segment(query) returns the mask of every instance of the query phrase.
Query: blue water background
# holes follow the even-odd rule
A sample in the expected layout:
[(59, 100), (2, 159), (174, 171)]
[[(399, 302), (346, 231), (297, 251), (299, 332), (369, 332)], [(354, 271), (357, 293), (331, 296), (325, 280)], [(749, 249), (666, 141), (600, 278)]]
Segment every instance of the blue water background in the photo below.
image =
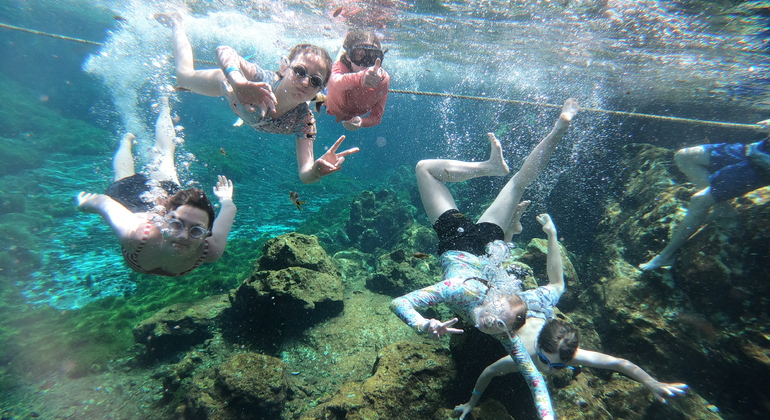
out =
[[(383, 65), (391, 74), (393, 89), (457, 94), (558, 105), (575, 96), (584, 107), (750, 124), (768, 117), (766, 44), (749, 13), (713, 14), (693, 2), (649, 1), (575, 2), (566, 7), (537, 2), (420, 2), (393, 2), (372, 9), (371, 18), (389, 50)], [(222, 150), (244, 170), (222, 171), (235, 180), (235, 201), (239, 209), (230, 239), (259, 239), (292, 231), (334, 200), (349, 199), (361, 190), (393, 188), (397, 170), (429, 157), (483, 160), (488, 154), (487, 132), (499, 132), (507, 161), (514, 170), (553, 126), (559, 108), (392, 93), (381, 125), (355, 132), (345, 131), (331, 116), (319, 115), (316, 158), (342, 134), (348, 136), (343, 147), (360, 147), (339, 172), (314, 185), (303, 186), (297, 178), (293, 138), (258, 133), (248, 127), (232, 127), (235, 117), (221, 99), (173, 92), (171, 104), (184, 129), (185, 146), (179, 148), (179, 162), (189, 162), (191, 170), (181, 173), (183, 179), (209, 191), (219, 170), (206, 159)], [(112, 133), (112, 151), (121, 135), (130, 130), (138, 135), (137, 153), (142, 157), (150, 145), (156, 99), (174, 85), (170, 31), (152, 20), (152, 13), (174, 7), (173, 3), (129, 1), (35, 1), (5, 0), (0, 8), (0, 22), (103, 43), (102, 47), (0, 28), (0, 73), (27, 89), (28, 95), (64, 117), (84, 121)], [(578, 116), (545, 172), (524, 196), (535, 203), (528, 216), (548, 211), (559, 226), (562, 241), (572, 252), (586, 252), (608, 195), (620, 193), (609, 188), (617, 171), (615, 154), (623, 144), (641, 142), (671, 148), (717, 141), (750, 141), (759, 137), (755, 132), (693, 123), (671, 122), (585, 111)], [(189, 33), (197, 58), (212, 60), (216, 45), (230, 44), (271, 70), (294, 43), (312, 42), (336, 51), (350, 21), (331, 19), (335, 1), (190, 2)], [(42, 269), (15, 280), (29, 305), (49, 305), (59, 309), (75, 309), (109, 296), (121, 296), (136, 290), (109, 227), (95, 215), (78, 214), (59, 218), (35, 234), (42, 246)], [(51, 198), (72, 203), (79, 190), (102, 192), (111, 182), (111, 152), (96, 156), (50, 155), (35, 177)], [(456, 199), (461, 210), (477, 217), (506, 180), (481, 178)], [(308, 202), (301, 212), (287, 198), (292, 189)], [(532, 217), (527, 218), (522, 242), (539, 231)]]

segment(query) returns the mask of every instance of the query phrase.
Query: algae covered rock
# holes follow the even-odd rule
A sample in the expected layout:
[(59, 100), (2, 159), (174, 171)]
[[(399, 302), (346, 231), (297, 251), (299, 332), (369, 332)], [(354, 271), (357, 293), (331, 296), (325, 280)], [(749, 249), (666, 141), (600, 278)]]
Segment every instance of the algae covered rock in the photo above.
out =
[(344, 306), (343, 300), (344, 288), (338, 269), (313, 236), (291, 233), (271, 239), (264, 245), (263, 255), (258, 262), (258, 266), (236, 291), (231, 299), (232, 307), (228, 312), (226, 326), (230, 333), (245, 339), (257, 340), (285, 332), (297, 332), (340, 313)]
[(226, 295), (218, 295), (209, 297), (193, 303), (182, 303), (169, 306), (159, 311), (149, 318), (137, 324), (133, 329), (133, 335), (135, 342), (145, 345), (148, 357), (155, 358), (167, 357), (213, 337), (213, 331), (217, 326), (223, 311), (230, 306)]
[(383, 256), (378, 259), (376, 272), (367, 278), (366, 287), (373, 292), (380, 293), (395, 297), (400, 296), (411, 291), (426, 287), (439, 281), (442, 274), (438, 258), (431, 256), (420, 258), (416, 257), (412, 254), (408, 254), (403, 250), (399, 249)]
[(377, 249), (390, 249), (399, 241), (402, 233), (414, 223), (414, 208), (400, 201), (394, 192), (386, 190), (376, 192), (364, 191), (355, 198), (350, 208), (350, 218), (346, 225), (346, 232), (352, 246), (368, 253), (373, 253)]
[(212, 420), (239, 419), (278, 419), (285, 402), (288, 388), (286, 363), (277, 358), (254, 353), (241, 353), (235, 355), (226, 362), (193, 377), (192, 385), (187, 395), (187, 412), (193, 418)]
[(379, 356), (372, 375), (362, 383), (347, 383), (328, 401), (302, 415), (302, 420), (323, 419), (343, 419), (353, 420), (376, 419), (429, 419), (438, 411), (442, 409), (443, 393), (454, 376), (454, 363), (448, 351), (436, 344), (404, 342), (399, 342), (383, 348)]

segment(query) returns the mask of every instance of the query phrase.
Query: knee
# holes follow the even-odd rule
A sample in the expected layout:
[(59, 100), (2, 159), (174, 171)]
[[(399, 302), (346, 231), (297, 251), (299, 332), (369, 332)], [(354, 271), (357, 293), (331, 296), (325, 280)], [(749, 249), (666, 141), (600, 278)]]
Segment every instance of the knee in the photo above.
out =
[(678, 167), (682, 168), (682, 167), (691, 165), (697, 161), (705, 152), (701, 146), (696, 146), (694, 147), (684, 148), (677, 151), (674, 156), (674, 160)]
[(704, 211), (708, 210), (715, 202), (715, 201), (711, 193), (711, 188), (709, 187), (699, 191), (692, 195), (690, 202), (689, 210), (693, 212)]

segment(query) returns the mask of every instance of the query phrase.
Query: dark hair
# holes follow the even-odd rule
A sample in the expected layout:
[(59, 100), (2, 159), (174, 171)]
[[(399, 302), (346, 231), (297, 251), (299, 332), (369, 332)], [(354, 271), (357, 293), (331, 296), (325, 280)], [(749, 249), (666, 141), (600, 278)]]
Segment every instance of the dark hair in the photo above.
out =
[(560, 359), (566, 363), (573, 359), (579, 345), (579, 332), (572, 325), (557, 319), (546, 321), (538, 336), (537, 343), (540, 350), (545, 352), (558, 354)]
[(195, 208), (202, 210), (207, 213), (209, 217), (208, 230), (211, 231), (216, 216), (213, 205), (210, 200), (202, 190), (194, 187), (188, 189), (180, 190), (168, 198), (164, 206), (167, 213), (175, 210), (183, 205), (189, 205)]
[[(287, 59), (289, 64), (299, 56), (305, 54), (315, 55), (320, 57), (324, 61), (326, 72), (323, 81), (324, 86), (327, 84), (330, 78), (332, 66), (332, 60), (326, 49), (312, 44), (298, 44), (290, 51)], [(279, 77), (283, 79), (284, 75), (280, 71), (277, 72)]]
[(352, 30), (347, 34), (342, 46), (346, 50), (339, 59), (348, 69), (352, 71), (352, 64), (346, 52), (356, 45), (365, 44), (375, 45), (379, 49), (381, 49), (381, 43), (378, 37), (372, 31)]

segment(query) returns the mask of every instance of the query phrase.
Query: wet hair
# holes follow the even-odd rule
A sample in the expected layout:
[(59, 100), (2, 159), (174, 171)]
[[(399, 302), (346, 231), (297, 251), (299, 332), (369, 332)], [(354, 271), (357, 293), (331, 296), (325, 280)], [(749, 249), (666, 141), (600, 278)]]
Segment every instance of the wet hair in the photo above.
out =
[[(325, 65), (326, 74), (323, 79), (323, 85), (325, 86), (330, 79), (332, 66), (332, 60), (327, 50), (321, 47), (311, 44), (298, 44), (290, 50), (287, 60), (287, 64), (289, 65), (298, 57), (305, 54), (318, 56), (322, 59)], [(277, 74), (281, 79), (285, 76), (279, 71)]]
[[(519, 294), (513, 293), (502, 297), (507, 303), (511, 311), (503, 317), (507, 318), (503, 320), (511, 334), (516, 333), (526, 322), (526, 314), (528, 310), (528, 306), (525, 301), (521, 298)], [(490, 300), (490, 296), (499, 296), (499, 291), (495, 292), (492, 286), (488, 280), (478, 277), (471, 277), (464, 280), (464, 282), (470, 280), (475, 280), (485, 285), (488, 290), (486, 295), (487, 297), (483, 304), (492, 303), (492, 299), (496, 299), (493, 297)]]
[(208, 230), (211, 231), (216, 216), (213, 205), (210, 200), (202, 190), (194, 187), (188, 189), (180, 190), (168, 198), (164, 206), (167, 214), (184, 205), (188, 205), (206, 212), (209, 218), (208, 226)]
[(347, 34), (342, 46), (346, 50), (339, 59), (351, 72), (352, 70), (352, 63), (348, 56), (347, 51), (356, 45), (367, 44), (376, 46), (379, 49), (381, 49), (381, 43), (378, 37), (372, 31), (352, 30)]
[(566, 363), (573, 359), (579, 346), (579, 334), (578, 330), (568, 323), (557, 319), (546, 322), (539, 334), (537, 340), (538, 348), (544, 352), (557, 354), (562, 361)]

